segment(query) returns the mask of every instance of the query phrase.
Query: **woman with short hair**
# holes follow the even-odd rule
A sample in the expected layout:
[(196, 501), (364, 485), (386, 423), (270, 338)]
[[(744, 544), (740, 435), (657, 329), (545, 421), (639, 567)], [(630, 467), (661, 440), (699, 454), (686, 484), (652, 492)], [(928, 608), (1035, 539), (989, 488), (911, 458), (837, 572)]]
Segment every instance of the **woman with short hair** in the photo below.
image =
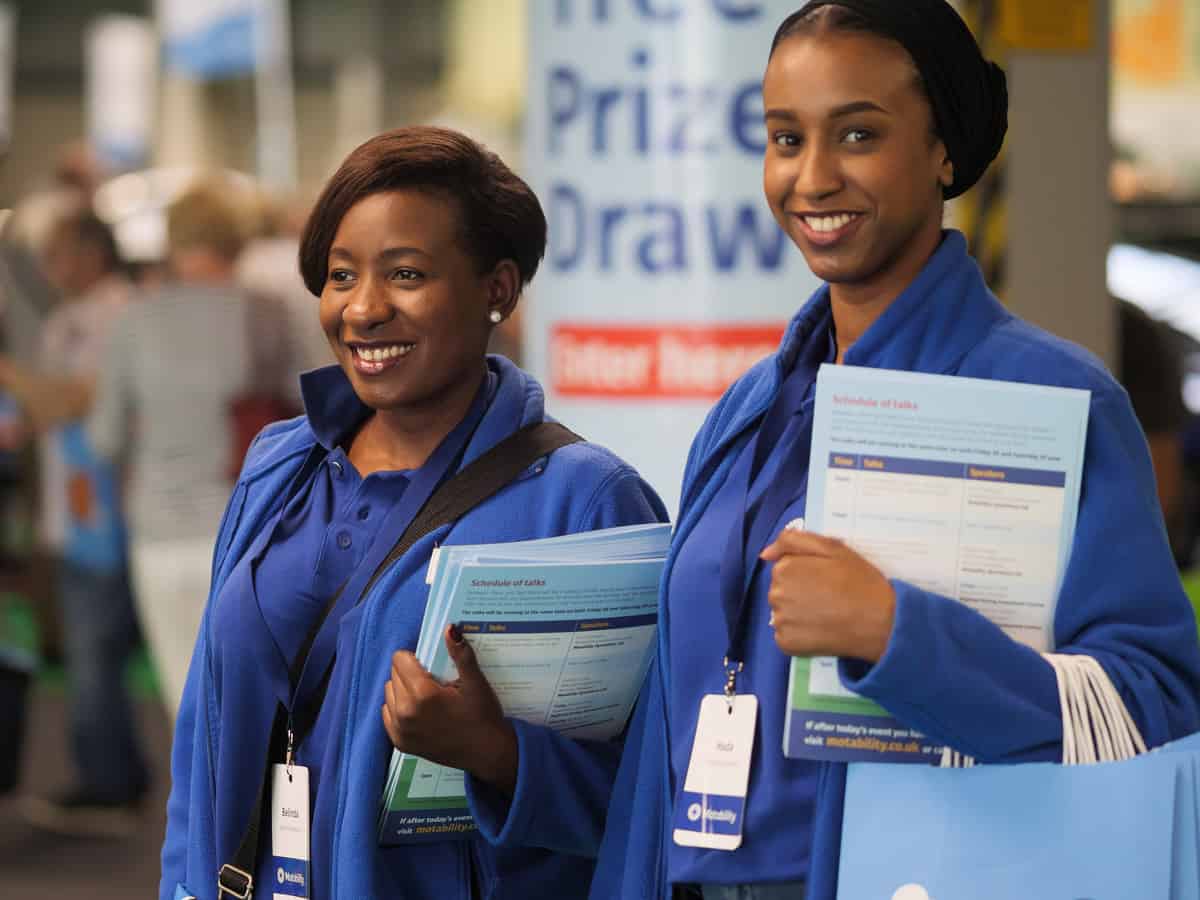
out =
[[(435, 489), (521, 428), (546, 420), (542, 389), (529, 375), (485, 350), (492, 329), (511, 314), (544, 253), (547, 223), (535, 195), (500, 159), (463, 135), (438, 128), (404, 128), (375, 137), (351, 153), (326, 186), (303, 232), (299, 264), (338, 364), (303, 376), (304, 417), (267, 428), (251, 447), (216, 545), (214, 579), (176, 734), (160, 897), (213, 897), (219, 872), (224, 890), (271, 893), (282, 869), (272, 863), (266, 816), (252, 864), (235, 865), (270, 765), (289, 761), (307, 767), (311, 797), (311, 858), (304, 887), (308, 897), (472, 898), (585, 896), (620, 748), (613, 743), (575, 741), (544, 728), (505, 718), (467, 643), (451, 632), (444, 637), (461, 679), (451, 686), (434, 681), (413, 657), (428, 592), (424, 577), (435, 545), (523, 540), (666, 519), (662, 503), (632, 468), (601, 447), (581, 442), (557, 448), (466, 514), (418, 539), (356, 596), (344, 596), (387, 555)], [(465, 770), (470, 808), (481, 834), (467, 839), (380, 848), (377, 823), (391, 748)]]
[[(1076, 534), (1054, 616), (1055, 652), (1091, 655), (1110, 675), (1149, 745), (1187, 734), (1200, 724), (1200, 655), (1195, 626), (1165, 539), (1145, 443), (1123, 391), (1091, 355), (1014, 317), (991, 295), (960, 233), (943, 228), (944, 202), (971, 188), (999, 151), (1006, 129), (1005, 74), (984, 58), (965, 24), (944, 0), (814, 0), (784, 21), (775, 35), (763, 83), (766, 142), (763, 184), (768, 205), (813, 272), (826, 282), (793, 317), (778, 353), (752, 369), (719, 401), (693, 444), (660, 602), (660, 648), (628, 735), (591, 896), (597, 900), (701, 897), (705, 900), (831, 900), (835, 896), (847, 766), (785, 758), (782, 749), (791, 656), (836, 656), (841, 683), (934, 740), (988, 763), (1062, 759), (1063, 728), (1054, 668), (968, 605), (885, 575), (842, 542), (786, 526), (805, 515), (816, 371), (824, 363), (1074, 387), (1092, 393)], [(680, 803), (703, 697), (722, 694), (731, 679), (737, 696), (756, 696), (758, 712), (736, 850), (681, 846), (671, 833), (703, 810)], [(881, 810), (903, 828), (904, 810)]]

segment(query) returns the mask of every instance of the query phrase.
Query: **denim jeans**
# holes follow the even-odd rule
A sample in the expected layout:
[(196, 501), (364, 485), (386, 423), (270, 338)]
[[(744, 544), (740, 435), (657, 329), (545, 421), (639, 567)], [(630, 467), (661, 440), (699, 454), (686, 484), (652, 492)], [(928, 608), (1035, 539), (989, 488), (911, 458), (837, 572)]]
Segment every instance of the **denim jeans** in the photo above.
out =
[(65, 659), (69, 681), (69, 723), (72, 755), (80, 778), (80, 786), (99, 799), (115, 802), (135, 801), (148, 786), (148, 774), (136, 732), (132, 708), (125, 683), (125, 668), (138, 640), (137, 622), (127, 575), (124, 571), (109, 573), (77, 566), (63, 560), (59, 566), (58, 583), (63, 623)]
[(805, 888), (803, 882), (788, 882), (784, 883), (763, 883), (736, 885), (724, 885), (706, 884), (701, 886), (702, 900), (804, 900)]

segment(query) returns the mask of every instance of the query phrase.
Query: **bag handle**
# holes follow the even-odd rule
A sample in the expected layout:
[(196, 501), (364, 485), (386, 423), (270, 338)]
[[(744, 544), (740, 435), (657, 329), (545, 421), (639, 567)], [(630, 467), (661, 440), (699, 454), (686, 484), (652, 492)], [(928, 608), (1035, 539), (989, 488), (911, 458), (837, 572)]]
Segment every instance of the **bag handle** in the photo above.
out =
[(1094, 657), (1078, 654), (1042, 654), (1056, 671), (1063, 722), (1063, 765), (1071, 765), (1125, 760), (1146, 752), (1147, 746), (1136, 724), (1108, 675)]
[[(1147, 751), (1147, 746), (1135, 722), (1107, 673), (1096, 659), (1090, 655), (1043, 653), (1043, 657), (1055, 671), (1061, 710), (1063, 733), (1063, 766), (1126, 760)], [(974, 766), (975, 759), (946, 747), (943, 751), (941, 762), (942, 768), (962, 768)]]

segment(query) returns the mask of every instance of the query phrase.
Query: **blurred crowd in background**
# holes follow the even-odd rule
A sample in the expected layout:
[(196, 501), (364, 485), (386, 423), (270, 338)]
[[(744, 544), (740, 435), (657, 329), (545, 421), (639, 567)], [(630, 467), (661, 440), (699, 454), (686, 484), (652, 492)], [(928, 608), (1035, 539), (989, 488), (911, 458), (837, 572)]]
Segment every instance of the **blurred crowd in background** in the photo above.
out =
[[(169, 3), (54, 0), (49, 3), (0, 3), (0, 721), (0, 895), (30, 879), (69, 892), (67, 864), (39, 865), (39, 847), (65, 863), (76, 844), (61, 836), (123, 839), (129, 865), (101, 875), (102, 891), (148, 891), (154, 883), (171, 729), (207, 594), (213, 546), (221, 515), (248, 443), (263, 424), (301, 412), (298, 374), (333, 361), (297, 266), (298, 238), (320, 184), (353, 146), (386, 127), (422, 120), (466, 128), (511, 160), (516, 154), (523, 3), (415, 2), (398, 11), (389, 3)], [(495, 350), (520, 355), (519, 315), (494, 332)], [(387, 37), (401, 11), (407, 51), (399, 55)]]
[[(147, 791), (162, 777), (142, 736), (125, 684), (127, 664), (146, 645), (165, 716), (174, 714), (207, 590), (213, 538), (249, 434), (266, 421), (300, 412), (298, 374), (333, 361), (296, 263), (298, 240), (316, 185), (349, 146), (382, 127), (422, 120), (463, 126), (519, 165), (520, 45), (501, 47), (515, 20), (505, 11), (499, 30), (468, 3), (412, 5), (410, 34), (437, 34), (433, 81), (421, 73), (429, 42), (406, 40), (416, 56), (392, 60), (371, 24), (388, 20), (387, 3), (364, 2), (337, 17), (336, 44), (369, 38), (351, 65), (333, 65), (326, 94), (373, 98), (378, 108), (370, 115), (337, 104), (336, 123), (321, 130), (322, 154), (301, 147), (301, 176), (285, 189), (214, 151), (193, 165), (117, 166), (84, 136), (63, 141), (61, 121), (20, 151), (21, 184), (0, 170), (6, 191), (0, 222), (0, 613), (0, 662), (12, 646), (13, 610), (31, 618), (39, 666), (66, 666), (68, 702), (61, 738), (73, 763), (57, 791), (24, 792), (20, 809), (29, 823), (54, 832), (114, 837), (136, 834)], [(1115, 363), (1149, 439), (1163, 510), (1182, 571), (1194, 565), (1200, 532), (1200, 416), (1200, 229), (1195, 212), (1200, 181), (1175, 164), (1148, 159), (1119, 133), (1112, 194), (1138, 216), (1109, 261), (1121, 337)], [(314, 3), (299, 3), (297, 59), (323, 60)], [(497, 351), (520, 356), (520, 316), (496, 333)], [(0, 749), (0, 789), (13, 787), (17, 767)], [(1128, 66), (1157, 66), (1162, 60), (1137, 58), (1137, 46), (1117, 44)], [(1200, 160), (1200, 151), (1177, 134), (1171, 151)], [(1151, 134), (1139, 118), (1117, 116), (1135, 134)], [(1159, 229), (1162, 221), (1191, 209), (1185, 224)], [(1140, 109), (1154, 108), (1149, 95), (1134, 93)], [(1161, 218), (1144, 214), (1153, 204), (1164, 204)]]
[(304, 211), (268, 201), (249, 179), (212, 173), (176, 176), (154, 228), (163, 235), (160, 252), (131, 254), (120, 232), (98, 214), (103, 178), (85, 148), (64, 150), (52, 185), (24, 196), (5, 224), (0, 271), (5, 287), (0, 385), (11, 411), (2, 449), (8, 459), (4, 534), (7, 569), (35, 615), (41, 657), (65, 662), (71, 689), (68, 724), (77, 778), (55, 795), (26, 797), (22, 809), (33, 823), (59, 831), (118, 834), (128, 831), (150, 780), (124, 681), (125, 666), (144, 637), (150, 647), (167, 714), (177, 706), (207, 588), (213, 539), (250, 430), (298, 411), (297, 373), (327, 363), (327, 347), (316, 323), (315, 304), (295, 273), (296, 233)]

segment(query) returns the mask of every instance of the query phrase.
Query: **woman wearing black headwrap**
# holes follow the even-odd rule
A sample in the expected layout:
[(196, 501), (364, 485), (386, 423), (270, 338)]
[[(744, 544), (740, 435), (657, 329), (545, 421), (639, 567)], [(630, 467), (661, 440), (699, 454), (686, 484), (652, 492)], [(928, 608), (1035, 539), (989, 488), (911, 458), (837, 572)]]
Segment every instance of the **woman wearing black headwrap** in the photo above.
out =
[[(1164, 538), (1146, 447), (1123, 392), (1092, 356), (1009, 315), (989, 292), (959, 233), (943, 229), (944, 200), (969, 190), (999, 152), (1006, 129), (1007, 96), (1003, 71), (985, 60), (967, 28), (945, 0), (814, 0), (780, 25), (762, 83), (767, 139), (763, 185), (769, 206), (814, 273), (826, 282), (793, 318), (779, 352), (738, 381), (714, 409), (692, 446), (660, 606), (660, 649), (629, 730), (591, 895), (594, 900), (700, 897), (710, 900), (832, 900), (836, 893), (846, 766), (784, 758), (782, 748), (790, 656), (837, 656), (840, 682), (932, 739), (988, 763), (1061, 759), (1063, 731), (1055, 675), (1047, 661), (964, 604), (898, 579), (889, 581), (871, 563), (842, 543), (803, 531), (815, 372), (829, 363), (1069, 386), (1091, 391), (1083, 489), (1075, 536), (1054, 616), (1056, 650), (1094, 656), (1109, 674), (1150, 745), (1200, 727), (1200, 644)], [(694, 741), (715, 756), (749, 756), (748, 792), (689, 779)], [(711, 743), (698, 737), (698, 723), (746, 716), (747, 726)], [(730, 685), (736, 695), (732, 718), (721, 696)], [(903, 829), (904, 810), (879, 810)]]

